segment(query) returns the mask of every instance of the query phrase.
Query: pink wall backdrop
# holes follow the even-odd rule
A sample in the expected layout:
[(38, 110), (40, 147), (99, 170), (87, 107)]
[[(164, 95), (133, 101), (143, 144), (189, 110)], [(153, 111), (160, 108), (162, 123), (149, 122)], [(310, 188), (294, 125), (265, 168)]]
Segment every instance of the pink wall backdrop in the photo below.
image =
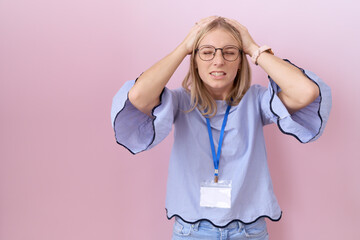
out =
[[(0, 240), (21, 240), (170, 239), (173, 221), (168, 221), (165, 215), (165, 193), (169, 155), (173, 140), (171, 135), (155, 149), (133, 156), (127, 150), (116, 144), (110, 120), (110, 109), (113, 96), (125, 81), (136, 78), (139, 74), (175, 48), (183, 39), (196, 21), (210, 15), (219, 15), (236, 19), (247, 27), (257, 43), (271, 45), (277, 55), (318, 74), (333, 88), (333, 108), (325, 133), (317, 142), (302, 145), (294, 138), (281, 134), (275, 125), (265, 128), (270, 169), (276, 193), (283, 211), (281, 222), (268, 222), (271, 239), (284, 240), (325, 239), (329, 240), (360, 239), (359, 227), (360, 205), (360, 156), (359, 97), (360, 81), (359, 66), (360, 19), (356, 16), (360, 5), (354, 1), (314, 1), (262, 0), (254, 1), (232, 0), (222, 2), (211, 0), (189, 1), (154, 0), (126, 1), (104, 0), (0, 0), (0, 8), (0, 230)], [(189, 64), (185, 60), (168, 84), (170, 88), (179, 87)], [(253, 83), (267, 85), (266, 73), (253, 65)]]

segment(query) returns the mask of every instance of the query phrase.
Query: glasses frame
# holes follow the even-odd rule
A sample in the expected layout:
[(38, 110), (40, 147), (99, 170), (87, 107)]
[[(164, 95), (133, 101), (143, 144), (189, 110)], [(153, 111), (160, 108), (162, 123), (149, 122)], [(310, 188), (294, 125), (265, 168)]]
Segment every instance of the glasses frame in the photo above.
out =
[[(241, 54), (242, 53), (242, 49), (241, 51), (240, 48), (234, 45), (227, 45), (222, 48), (215, 48), (214, 46), (210, 45), (204, 45), (200, 47), (195, 49), (195, 53), (198, 53), (201, 49), (206, 47), (210, 47), (216, 50), (215, 51), (213, 54), (213, 57), (211, 59), (207, 60), (202, 59), (199, 53), (199, 58), (203, 61), (210, 61), (214, 59), (216, 54), (217, 50), (220, 50), (222, 55), (223, 59), (229, 62), (233, 62), (237, 60)], [(227, 60), (224, 56), (224, 51), (223, 53), (224, 48), (228, 48), (226, 47), (233, 47), (238, 49), (239, 53), (236, 59), (232, 60)]]

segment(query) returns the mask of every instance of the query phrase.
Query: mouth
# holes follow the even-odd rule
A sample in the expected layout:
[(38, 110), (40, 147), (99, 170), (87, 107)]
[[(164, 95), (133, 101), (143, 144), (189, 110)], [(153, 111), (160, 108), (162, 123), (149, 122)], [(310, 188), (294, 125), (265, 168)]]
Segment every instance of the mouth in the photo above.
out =
[(209, 73), (211, 74), (210, 75), (217, 77), (221, 76), (225, 76), (227, 74), (225, 72), (221, 71), (213, 71)]

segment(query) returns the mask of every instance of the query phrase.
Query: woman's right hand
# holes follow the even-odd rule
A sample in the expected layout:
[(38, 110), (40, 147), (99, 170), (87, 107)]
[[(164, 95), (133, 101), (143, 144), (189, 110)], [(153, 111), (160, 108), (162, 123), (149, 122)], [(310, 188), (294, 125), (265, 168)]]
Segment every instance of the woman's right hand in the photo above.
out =
[(137, 109), (150, 116), (152, 116), (152, 109), (160, 103), (160, 95), (166, 85), (175, 71), (187, 55), (192, 53), (194, 43), (198, 33), (200, 32), (203, 27), (213, 20), (217, 18), (216, 16), (212, 16), (203, 19), (196, 23), (182, 43), (173, 51), (165, 57), (156, 63), (143, 73), (137, 80), (134, 85), (130, 90), (128, 96), (130, 101)]
[(187, 36), (182, 43), (182, 44), (185, 48), (187, 52), (187, 54), (191, 54), (192, 52), (194, 43), (197, 35), (201, 30), (204, 27), (209, 23), (219, 17), (217, 16), (211, 16), (202, 19), (195, 24), (192, 28)]

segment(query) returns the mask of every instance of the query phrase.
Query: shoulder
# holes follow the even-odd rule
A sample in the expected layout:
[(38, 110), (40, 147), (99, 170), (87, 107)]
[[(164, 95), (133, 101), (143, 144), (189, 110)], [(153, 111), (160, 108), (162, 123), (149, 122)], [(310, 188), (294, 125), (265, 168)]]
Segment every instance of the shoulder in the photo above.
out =
[(243, 98), (243, 99), (250, 98), (258, 97), (264, 93), (264, 92), (268, 89), (263, 86), (258, 84), (254, 84), (250, 86), (250, 87), (245, 94)]
[(259, 104), (261, 101), (263, 94), (268, 89), (258, 84), (255, 84), (250, 86), (250, 87), (246, 92), (237, 106), (236, 110), (242, 114), (244, 111), (251, 112), (256, 109), (259, 109)]
[(176, 94), (180, 96), (185, 96), (190, 94), (182, 87), (177, 88), (170, 91), (172, 91)]
[(171, 103), (174, 107), (182, 109), (184, 108), (184, 109), (188, 107), (190, 103), (190, 95), (185, 89), (181, 87), (173, 89), (169, 89), (168, 87), (165, 87), (161, 95), (161, 102), (167, 102)]
[(173, 98), (175, 98), (179, 101), (181, 102), (184, 101), (188, 100), (189, 102), (190, 98), (190, 93), (186, 91), (183, 87), (178, 87), (180, 88), (173, 89), (169, 90), (171, 89), (165, 88), (165, 91), (167, 91), (171, 94)]

